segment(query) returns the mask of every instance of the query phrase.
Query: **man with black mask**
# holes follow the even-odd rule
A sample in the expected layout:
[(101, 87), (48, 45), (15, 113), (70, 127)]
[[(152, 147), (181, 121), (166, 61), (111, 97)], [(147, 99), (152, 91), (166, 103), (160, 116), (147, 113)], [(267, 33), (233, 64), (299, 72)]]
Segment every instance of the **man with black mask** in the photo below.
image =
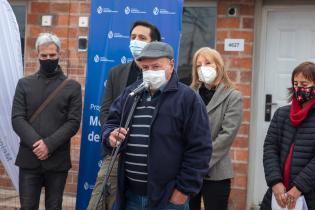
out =
[(60, 55), (60, 41), (57, 36), (49, 33), (41, 33), (37, 39), (35, 45), (38, 55), (40, 66), (39, 70), (34, 74), (20, 79), (17, 85), (13, 102), (12, 113), (12, 125), (14, 130), (20, 138), (20, 145), (18, 154), (16, 160), (16, 165), (19, 166), (19, 187), (21, 210), (38, 210), (41, 191), (42, 186), (45, 188), (45, 210), (61, 210), (63, 193), (69, 169), (71, 168), (70, 151), (70, 138), (75, 135), (79, 128), (81, 119), (82, 99), (81, 87), (79, 83), (73, 80), (67, 79), (58, 64)]

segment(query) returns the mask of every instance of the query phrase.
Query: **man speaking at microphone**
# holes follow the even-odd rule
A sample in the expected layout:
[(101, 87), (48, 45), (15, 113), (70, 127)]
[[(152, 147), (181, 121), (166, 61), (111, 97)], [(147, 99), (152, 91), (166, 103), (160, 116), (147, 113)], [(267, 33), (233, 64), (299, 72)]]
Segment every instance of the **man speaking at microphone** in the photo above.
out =
[(137, 89), (142, 80), (125, 89), (121, 96), (112, 103), (107, 120), (103, 127), (102, 139), (108, 152), (118, 145), (122, 143), (118, 169), (118, 188), (116, 200), (118, 210), (144, 210), (189, 209), (188, 204), (189, 197), (199, 192), (204, 177), (207, 173), (212, 150), (210, 134), (206, 109), (201, 99), (187, 86), (179, 82), (174, 67), (173, 50), (171, 46), (162, 42), (152, 42), (145, 46), (141, 53), (137, 58), (139, 65), (143, 72), (143, 83), (149, 85), (148, 90), (142, 87), (143, 91), (135, 91), (135, 95), (139, 95), (140, 99), (135, 109), (130, 125), (126, 129), (118, 126), (124, 125), (135, 96), (130, 96), (132, 91)]

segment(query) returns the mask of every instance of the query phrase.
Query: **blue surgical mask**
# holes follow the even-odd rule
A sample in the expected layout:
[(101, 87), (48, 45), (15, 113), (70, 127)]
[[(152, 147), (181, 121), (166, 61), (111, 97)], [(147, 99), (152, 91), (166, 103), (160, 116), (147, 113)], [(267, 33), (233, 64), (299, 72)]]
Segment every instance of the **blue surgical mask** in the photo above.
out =
[(135, 40), (131, 40), (130, 43), (129, 47), (132, 54), (135, 59), (138, 55), (139, 56), (143, 49), (148, 43), (143, 41)]

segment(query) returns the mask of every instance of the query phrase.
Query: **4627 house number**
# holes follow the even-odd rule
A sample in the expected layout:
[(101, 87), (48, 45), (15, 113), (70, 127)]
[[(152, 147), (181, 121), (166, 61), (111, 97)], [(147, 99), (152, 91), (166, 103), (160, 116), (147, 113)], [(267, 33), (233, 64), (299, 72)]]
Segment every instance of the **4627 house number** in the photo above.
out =
[(244, 39), (225, 39), (224, 50), (227, 51), (244, 51)]

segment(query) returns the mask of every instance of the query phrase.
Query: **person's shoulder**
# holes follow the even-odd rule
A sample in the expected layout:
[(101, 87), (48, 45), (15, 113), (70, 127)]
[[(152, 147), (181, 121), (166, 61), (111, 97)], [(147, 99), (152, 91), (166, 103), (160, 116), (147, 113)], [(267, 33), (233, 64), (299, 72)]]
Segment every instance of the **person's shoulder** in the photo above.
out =
[(242, 100), (243, 98), (243, 97), (240, 91), (234, 88), (228, 88), (228, 91), (230, 91), (229, 97), (234, 100)]
[(69, 78), (68, 77), (67, 82), (69, 85), (70, 86), (72, 86), (74, 88), (80, 88), (81, 90), (81, 84), (77, 81), (73, 79)]
[(20, 83), (28, 83), (33, 81), (37, 79), (38, 79), (38, 73), (35, 73), (28, 75), (21, 78), (19, 80)]

